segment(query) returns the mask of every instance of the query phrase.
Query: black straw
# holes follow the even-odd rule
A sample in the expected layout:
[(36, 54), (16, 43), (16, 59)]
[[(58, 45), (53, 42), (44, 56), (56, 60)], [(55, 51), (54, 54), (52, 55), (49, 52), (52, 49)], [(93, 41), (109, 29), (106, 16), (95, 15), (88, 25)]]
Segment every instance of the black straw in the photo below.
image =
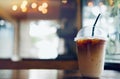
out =
[(96, 19), (92, 29), (92, 36), (94, 36), (94, 33), (95, 27), (99, 17), (100, 17), (101, 14), (99, 14)]

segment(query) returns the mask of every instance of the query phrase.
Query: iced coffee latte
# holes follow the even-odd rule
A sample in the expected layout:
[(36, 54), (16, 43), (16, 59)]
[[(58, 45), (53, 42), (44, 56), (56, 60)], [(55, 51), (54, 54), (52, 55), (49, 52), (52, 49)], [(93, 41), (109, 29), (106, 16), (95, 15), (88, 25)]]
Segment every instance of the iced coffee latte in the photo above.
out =
[(105, 52), (105, 41), (104, 39), (96, 38), (80, 38), (82, 39), (78, 39), (76, 42), (77, 44), (78, 58), (79, 68), (82, 75), (82, 76), (87, 77), (92, 77), (90, 78), (94, 77), (97, 78), (95, 77), (100, 77), (102, 71), (104, 67), (104, 58), (105, 54), (104, 56)]
[(92, 25), (91, 27), (89, 26), (85, 26), (87, 27), (83, 27), (78, 33), (75, 39), (76, 43), (77, 51), (78, 59), (79, 69), (81, 73), (82, 76), (85, 77), (92, 78), (96, 78), (100, 77), (102, 72), (104, 68), (105, 51), (107, 36), (107, 35), (104, 30), (99, 27), (96, 27), (94, 31), (94, 36), (91, 35), (92, 31)]

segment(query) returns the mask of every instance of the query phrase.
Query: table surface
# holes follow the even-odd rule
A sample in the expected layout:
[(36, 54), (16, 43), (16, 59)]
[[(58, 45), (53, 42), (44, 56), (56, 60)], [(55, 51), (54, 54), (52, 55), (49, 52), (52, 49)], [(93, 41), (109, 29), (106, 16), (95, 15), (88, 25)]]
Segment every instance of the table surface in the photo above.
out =
[[(14, 62), (9, 59), (0, 59), (0, 79), (40, 79), (38, 78), (45, 79), (83, 79), (80, 76), (80, 72), (78, 70), (78, 64), (77, 60), (47, 60), (31, 59), (23, 59), (22, 61)], [(115, 64), (115, 67), (118, 67), (117, 69), (115, 68), (115, 70), (104, 70), (103, 74), (102, 74), (101, 78), (97, 78), (100, 79), (120, 79), (120, 71), (114, 71), (117, 70), (119, 68), (120, 68), (120, 65)], [(49, 78), (51, 77), (55, 76), (54, 77), (56, 78)], [(66, 72), (67, 69), (67, 74)], [(32, 78), (29, 77), (31, 76)]]
[[(119, 71), (111, 70), (104, 70), (101, 77), (99, 78), (93, 78), (96, 79), (120, 79), (120, 72)], [(81, 77), (80, 72), (72, 73), (72, 72), (68, 74), (64, 74), (64, 78), (62, 79), (89, 79), (87, 78), (81, 78), (80, 75)], [(90, 79), (92, 79), (91, 77)]]
[[(28, 70), (0, 70), (0, 79), (89, 79), (87, 78), (83, 78), (79, 77), (81, 76), (79, 72), (80, 71), (74, 70), (66, 70), (68, 71), (60, 70), (53, 70), (53, 69), (51, 70), (47, 69), (49, 70), (43, 69), (32, 69)], [(95, 78), (98, 79), (120, 79), (120, 72), (112, 70), (104, 70), (104, 71), (101, 78)]]

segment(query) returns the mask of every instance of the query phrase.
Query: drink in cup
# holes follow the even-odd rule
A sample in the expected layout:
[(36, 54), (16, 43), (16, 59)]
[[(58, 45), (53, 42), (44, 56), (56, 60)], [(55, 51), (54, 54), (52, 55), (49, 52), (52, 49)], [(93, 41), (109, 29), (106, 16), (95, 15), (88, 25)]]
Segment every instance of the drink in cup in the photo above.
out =
[(80, 69), (81, 74), (83, 77), (92, 78), (99, 78), (101, 75), (103, 68), (104, 70), (104, 66), (105, 50), (106, 39), (105, 36), (106, 36), (104, 32), (100, 29), (96, 28), (95, 33), (95, 35), (93, 36), (91, 36), (92, 27), (86, 27), (81, 30), (80, 31), (75, 39), (77, 47), (78, 57), (79, 71)]

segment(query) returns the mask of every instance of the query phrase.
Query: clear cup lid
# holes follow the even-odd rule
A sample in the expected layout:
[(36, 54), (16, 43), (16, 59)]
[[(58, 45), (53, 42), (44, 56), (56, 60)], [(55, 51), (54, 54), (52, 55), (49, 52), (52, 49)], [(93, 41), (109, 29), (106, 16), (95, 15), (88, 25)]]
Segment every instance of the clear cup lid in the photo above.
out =
[(80, 32), (78, 32), (76, 37), (75, 37), (74, 41), (77, 41), (79, 39), (87, 39), (85, 38), (89, 39), (93, 39), (96, 38), (100, 39), (107, 40), (107, 31), (106, 31), (102, 28), (98, 26), (97, 25), (94, 31), (94, 36), (92, 36), (92, 26), (84, 26), (83, 28), (78, 31)]

